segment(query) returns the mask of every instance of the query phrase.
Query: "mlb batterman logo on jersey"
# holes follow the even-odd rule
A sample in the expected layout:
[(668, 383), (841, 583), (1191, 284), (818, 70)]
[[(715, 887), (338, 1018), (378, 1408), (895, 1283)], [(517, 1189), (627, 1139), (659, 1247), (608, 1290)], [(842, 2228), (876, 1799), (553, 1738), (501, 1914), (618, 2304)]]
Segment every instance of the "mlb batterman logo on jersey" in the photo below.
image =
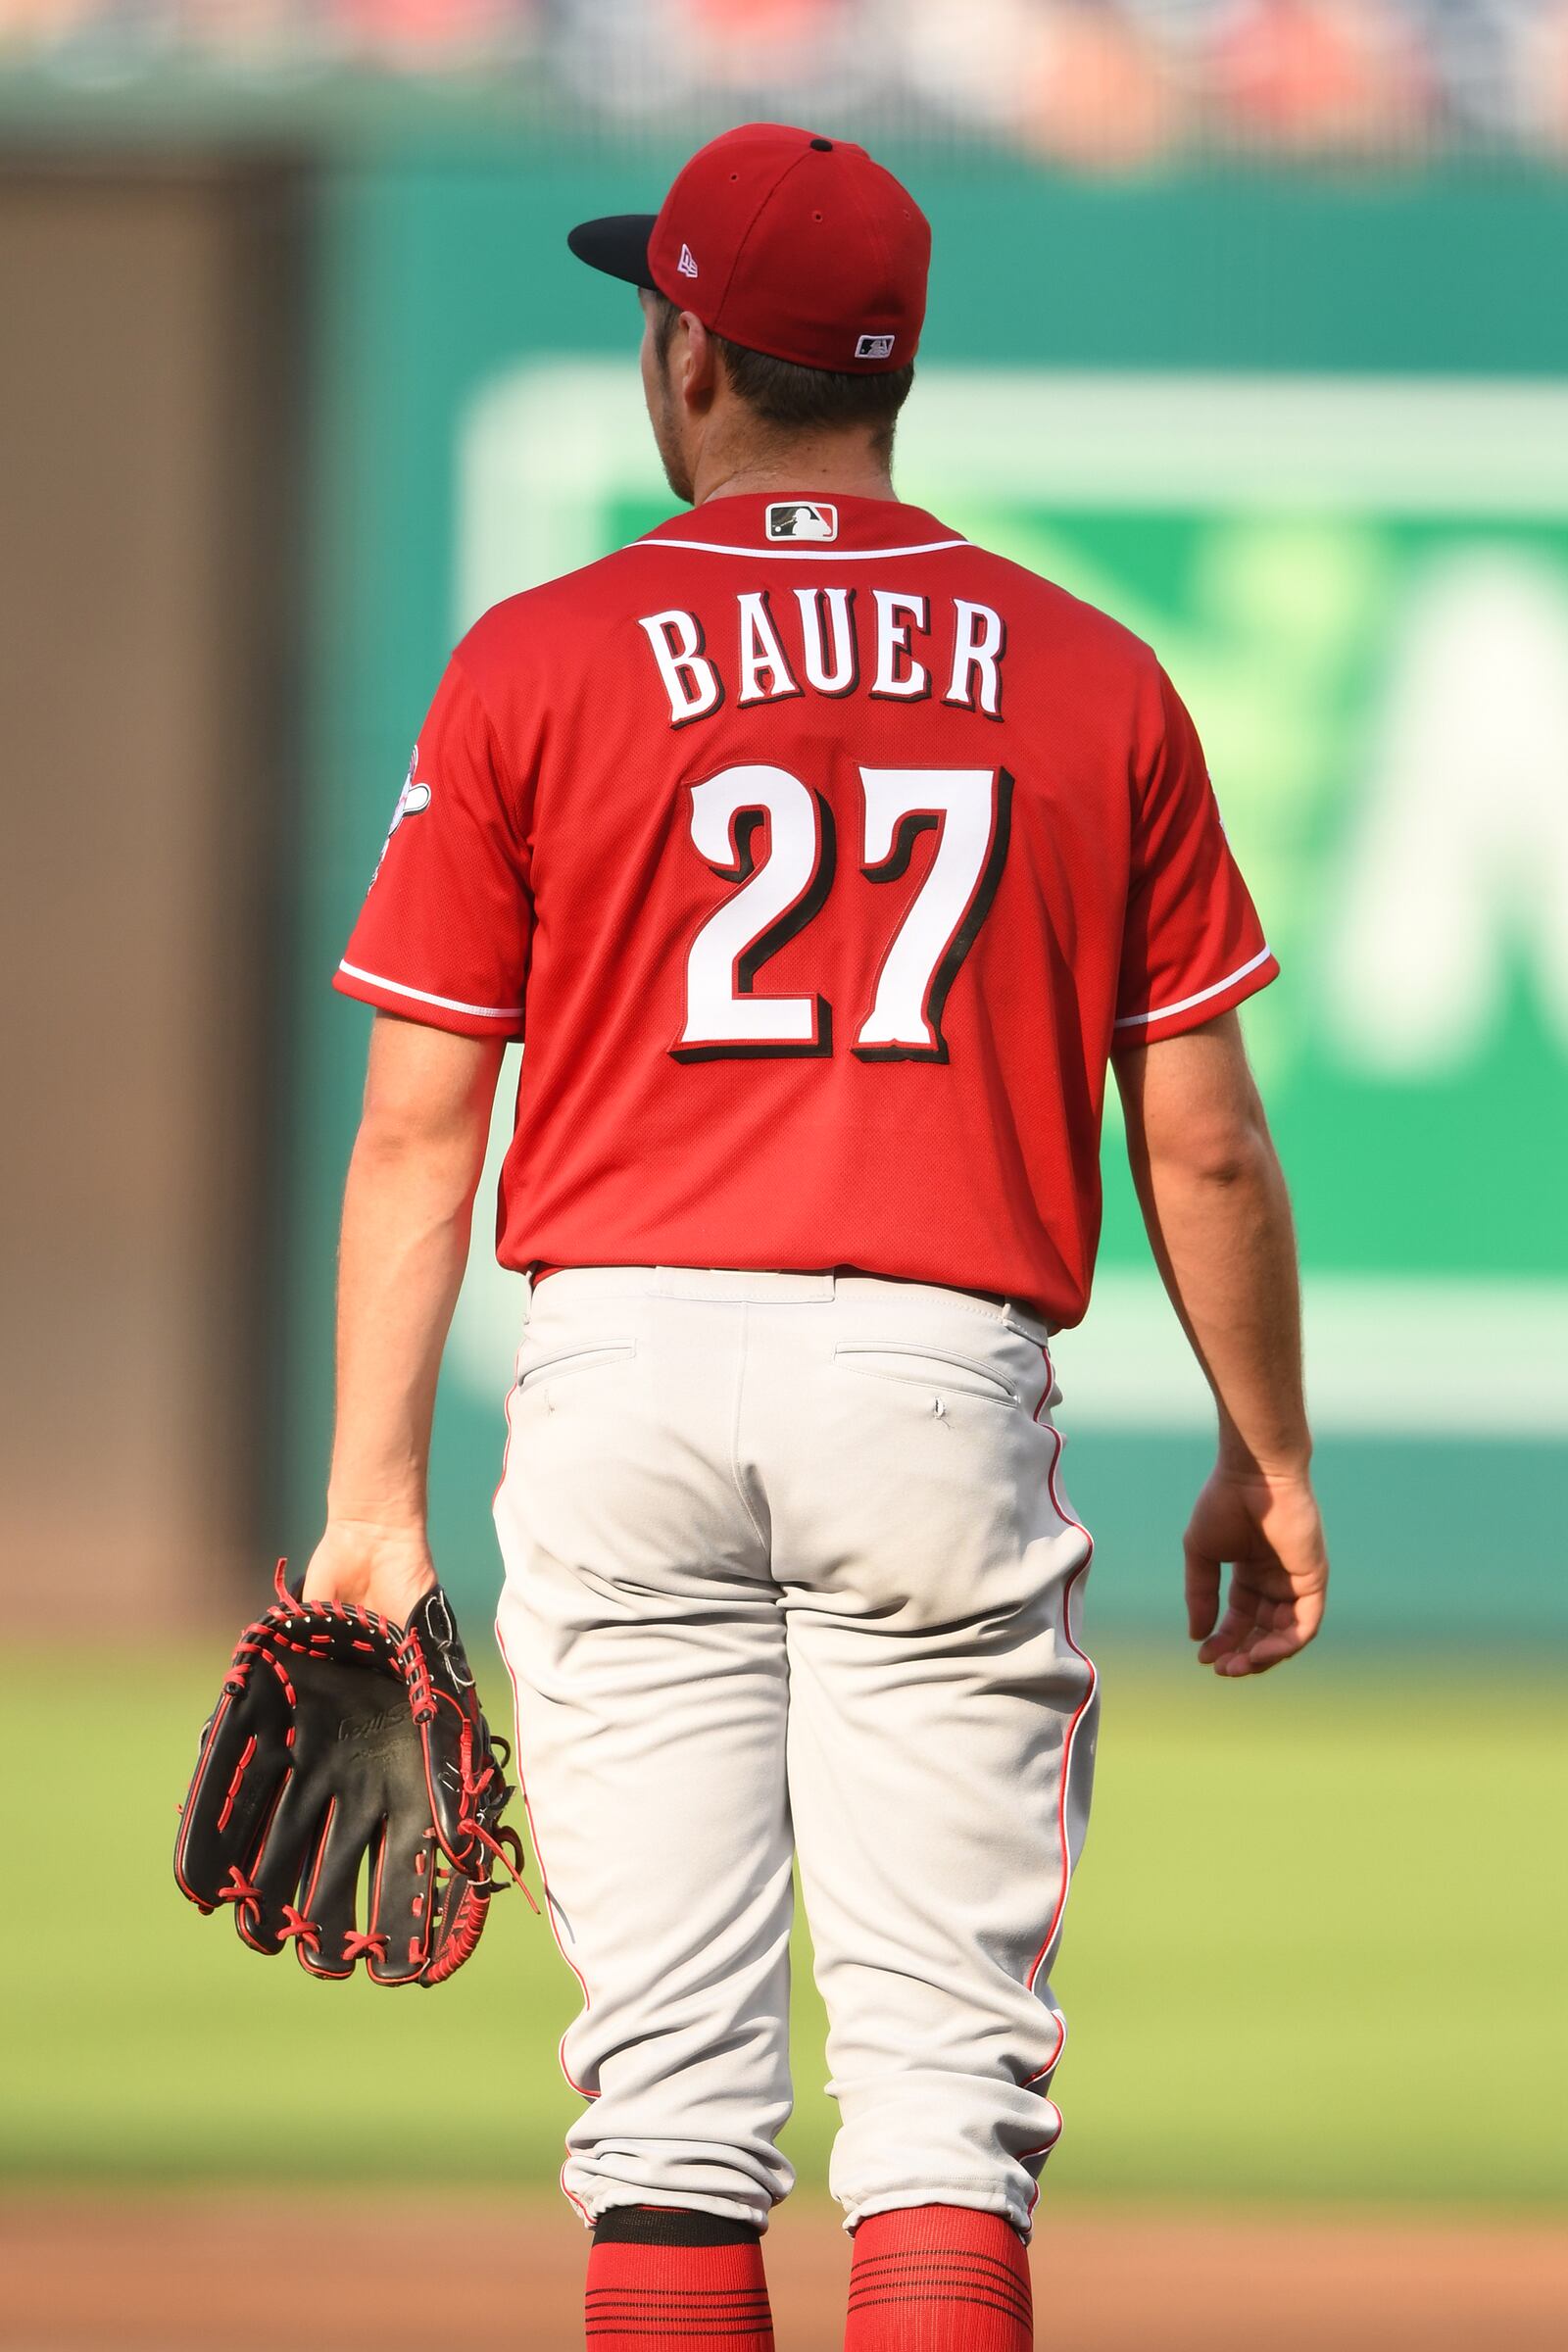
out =
[(764, 529), (768, 541), (796, 540), (821, 542), (834, 540), (838, 532), (838, 514), (836, 506), (829, 503), (792, 500), (768, 504), (765, 511)]

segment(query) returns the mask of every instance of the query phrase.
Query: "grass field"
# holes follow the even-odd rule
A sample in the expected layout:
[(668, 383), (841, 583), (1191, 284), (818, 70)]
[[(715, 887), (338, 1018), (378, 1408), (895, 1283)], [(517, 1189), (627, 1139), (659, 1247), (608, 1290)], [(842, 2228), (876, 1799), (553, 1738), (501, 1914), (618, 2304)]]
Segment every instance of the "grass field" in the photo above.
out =
[[(1568, 1799), (1560, 1678), (1454, 1655), (1414, 1668), (1310, 1661), (1253, 1686), (1219, 1686), (1187, 1662), (1101, 1648), (1106, 1694), (1095, 1817), (1056, 1981), (1073, 2032), (1056, 2086), (1067, 2128), (1049, 2179), (1052, 2197), (1542, 2209), (1568, 2189), (1568, 2137), (1561, 2120), (1565, 1907), (1559, 1844)], [(62, 1858), (52, 1884), (31, 1881), (0, 1964), (9, 2044), (0, 2163), (10, 2180), (44, 2186), (267, 2181), (552, 2181), (573, 2101), (557, 2074), (554, 2048), (575, 1993), (545, 1928), (518, 1900), (499, 1903), (479, 1960), (437, 1995), (321, 1984), (243, 1950), (225, 1919), (203, 1920), (177, 1896), (168, 1864), (176, 1809), (219, 1661), (193, 1653), (161, 1662), (13, 1652), (0, 1738), (12, 1814)], [(797, 1973), (795, 2159), (807, 2180), (820, 2180), (832, 2125), (805, 1943)], [(80, 1753), (60, 1736), (62, 1684)]]

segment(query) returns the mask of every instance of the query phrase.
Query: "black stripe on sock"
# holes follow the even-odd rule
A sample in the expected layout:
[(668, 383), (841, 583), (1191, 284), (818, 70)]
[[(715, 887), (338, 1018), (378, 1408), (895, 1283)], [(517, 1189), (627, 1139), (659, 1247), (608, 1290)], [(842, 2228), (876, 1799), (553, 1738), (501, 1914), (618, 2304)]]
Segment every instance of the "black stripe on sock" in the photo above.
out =
[(876, 2255), (868, 2253), (856, 2256), (854, 2266), (857, 2273), (902, 2266), (960, 2263), (1001, 2275), (1015, 2282), (1019, 2274), (1014, 2267), (999, 2259), (958, 2247), (933, 2246)]
[(1030, 2326), (1033, 2313), (1011, 2301), (995, 2297), (988, 2291), (977, 2288), (970, 2292), (927, 2289), (903, 2293), (851, 2296), (848, 2307), (851, 2313), (863, 2309), (897, 2305), (924, 2308), (935, 2305), (952, 2305), (967, 2309), (986, 2309), (994, 2311), (1021, 2326)]
[(585, 2327), (585, 2336), (608, 2335), (638, 2336), (661, 2335), (680, 2336), (703, 2335), (737, 2343), (756, 2343), (760, 2339), (771, 2348), (774, 2338), (770, 2325), (711, 2325), (703, 2322), (662, 2321), (628, 2325), (618, 2320), (591, 2321)]
[[(625, 2307), (644, 2306), (652, 2303), (690, 2305), (695, 2302), (703, 2306), (708, 2316), (722, 2316), (720, 2306), (732, 2306), (737, 2312), (767, 2313), (768, 2301), (765, 2289), (715, 2291), (626, 2287), (589, 2289), (584, 2301), (595, 2308), (594, 2317), (608, 2306)], [(705, 2316), (701, 2309), (694, 2316)]]

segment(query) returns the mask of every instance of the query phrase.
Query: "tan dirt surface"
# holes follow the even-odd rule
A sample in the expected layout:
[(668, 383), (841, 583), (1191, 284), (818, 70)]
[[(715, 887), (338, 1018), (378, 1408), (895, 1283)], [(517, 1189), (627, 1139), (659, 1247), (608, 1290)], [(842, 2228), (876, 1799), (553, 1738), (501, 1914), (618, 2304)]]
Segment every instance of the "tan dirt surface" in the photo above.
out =
[[(101, 2202), (12, 2198), (0, 2214), (0, 2343), (20, 2352), (251, 2352), (281, 2345), (307, 2352), (419, 2352), (455, 2336), (484, 2352), (569, 2352), (579, 2344), (584, 2234), (563, 2207), (494, 2203), (479, 2211), (439, 2196), (420, 2203), (402, 2192), (379, 2199), (289, 2201), (231, 2193)], [(1194, 2217), (1069, 2212), (1041, 2228), (1034, 2258), (1038, 2343), (1058, 2352), (1559, 2352), (1568, 2339), (1568, 2242), (1546, 2223)], [(781, 2213), (766, 2242), (779, 2352), (838, 2352), (849, 2247), (831, 2209), (803, 2201)]]

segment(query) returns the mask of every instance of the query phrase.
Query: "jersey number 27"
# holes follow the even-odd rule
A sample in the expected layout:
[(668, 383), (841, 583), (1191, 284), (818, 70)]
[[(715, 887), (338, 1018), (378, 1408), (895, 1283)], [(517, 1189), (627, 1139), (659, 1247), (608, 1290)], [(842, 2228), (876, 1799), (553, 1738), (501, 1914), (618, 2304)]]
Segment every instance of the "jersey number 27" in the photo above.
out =
[[(822, 996), (757, 995), (756, 980), (767, 961), (819, 913), (832, 888), (837, 857), (833, 815), (825, 800), (786, 769), (742, 763), (691, 789), (692, 842), (713, 871), (741, 885), (700, 927), (688, 952), (686, 1024), (671, 1051), (679, 1060), (826, 1055), (833, 1051), (833, 1009)], [(951, 987), (990, 909), (1007, 854), (1012, 779), (1004, 768), (861, 768), (864, 876), (875, 883), (894, 884), (906, 873), (920, 834), (938, 834), (929, 865), (883, 953), (871, 1004), (859, 1021), (851, 1050), (863, 1060), (949, 1060), (941, 1017)], [(769, 855), (758, 865), (754, 842), (765, 822)]]

